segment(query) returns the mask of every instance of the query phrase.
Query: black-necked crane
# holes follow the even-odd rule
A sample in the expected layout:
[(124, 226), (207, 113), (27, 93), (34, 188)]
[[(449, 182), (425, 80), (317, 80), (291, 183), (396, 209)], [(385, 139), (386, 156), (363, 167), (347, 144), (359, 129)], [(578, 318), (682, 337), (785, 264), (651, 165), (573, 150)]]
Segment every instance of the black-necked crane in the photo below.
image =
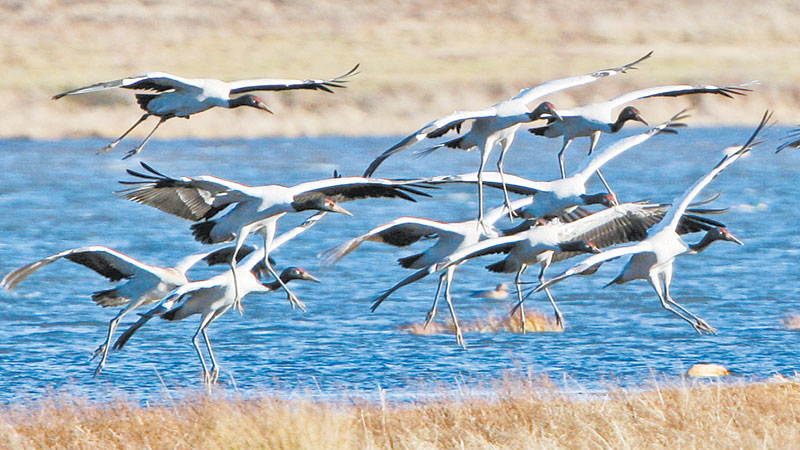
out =
[[(469, 131), (455, 139), (435, 146), (422, 154), (444, 147), (463, 150), (470, 150), (477, 147), (481, 153), (481, 160), (478, 172), (479, 209), (478, 220), (483, 224), (483, 208), (484, 202), (482, 176), (489, 155), (496, 145), (501, 145), (501, 152), (497, 164), (498, 170), (502, 177), (504, 156), (514, 139), (515, 133), (521, 124), (534, 121), (541, 118), (558, 118), (550, 102), (543, 102), (532, 111), (528, 109), (528, 105), (535, 101), (555, 92), (589, 83), (634, 69), (636, 64), (650, 57), (652, 52), (631, 63), (615, 68), (603, 70), (584, 75), (549, 81), (535, 87), (522, 90), (516, 96), (485, 109), (474, 111), (458, 111), (431, 122), (385, 151), (371, 162), (363, 176), (371, 176), (382, 162), (392, 155), (414, 145), (423, 140), (441, 137), (452, 130), (459, 132), (466, 121), (471, 121), (471, 127)], [(510, 206), (510, 202), (506, 193), (506, 204)]]
[(118, 88), (141, 91), (135, 95), (138, 104), (145, 113), (124, 133), (101, 150), (106, 152), (112, 149), (134, 129), (150, 116), (159, 117), (159, 121), (141, 143), (125, 155), (124, 160), (140, 152), (161, 124), (174, 117), (188, 118), (192, 115), (214, 107), (235, 108), (247, 106), (272, 113), (260, 97), (250, 94), (233, 97), (233, 95), (256, 91), (309, 90), (319, 90), (331, 93), (333, 88), (343, 88), (349, 77), (357, 74), (358, 64), (348, 72), (332, 79), (254, 79), (226, 82), (209, 78), (186, 78), (161, 72), (153, 72), (95, 84), (54, 95), (54, 100), (67, 96), (101, 91)]
[(648, 280), (658, 296), (662, 307), (691, 324), (698, 333), (713, 333), (717, 331), (705, 321), (688, 310), (673, 299), (669, 291), (673, 277), (674, 261), (676, 257), (687, 254), (696, 254), (702, 251), (715, 241), (724, 240), (743, 245), (726, 227), (715, 227), (708, 231), (700, 242), (688, 246), (676, 231), (681, 217), (693, 199), (714, 179), (758, 143), (756, 139), (761, 131), (766, 127), (772, 115), (767, 110), (755, 131), (743, 146), (725, 156), (705, 175), (699, 179), (674, 201), (673, 206), (657, 225), (651, 229), (645, 239), (635, 244), (617, 247), (589, 257), (550, 280), (541, 283), (533, 292), (537, 292), (574, 275), (582, 273), (603, 263), (624, 256), (631, 256), (619, 275), (607, 285), (620, 284), (637, 279), (644, 279)]
[[(598, 212), (564, 222), (557, 218), (534, 226), (525, 231), (513, 235), (488, 239), (453, 253), (436, 264), (429, 272), (446, 270), (477, 257), (499, 253), (508, 253), (507, 258), (486, 267), (490, 271), (500, 273), (516, 273), (514, 281), (519, 302), (522, 307), (522, 296), (521, 292), (522, 276), (530, 265), (541, 264), (539, 279), (543, 280), (544, 274), (551, 263), (575, 256), (579, 253), (598, 253), (600, 248), (644, 238), (648, 228), (657, 223), (670, 206), (638, 202), (616, 205)], [(694, 215), (685, 215), (681, 222), (680, 233), (686, 233), (707, 230), (722, 224), (707, 218)], [(555, 313), (557, 324), (563, 328), (563, 317), (548, 289), (547, 295)], [(719, 210), (689, 210), (693, 213), (715, 214)], [(525, 329), (524, 310), (521, 310), (520, 318), (523, 333)]]
[[(398, 259), (402, 268), (419, 269), (434, 265), (449, 255), (461, 249), (472, 245), (487, 237), (496, 237), (499, 233), (494, 227), (495, 223), (501, 219), (506, 212), (506, 205), (487, 211), (485, 221), (490, 227), (488, 234), (478, 224), (478, 219), (459, 222), (444, 222), (418, 217), (402, 217), (377, 227), (338, 246), (327, 250), (321, 254), (327, 263), (334, 263), (355, 250), (363, 243), (369, 241), (383, 243), (399, 247), (405, 247), (426, 238), (436, 237), (436, 243), (422, 252)], [(460, 345), (464, 346), (456, 314), (449, 293), (456, 266), (452, 266), (448, 271), (440, 276), (438, 287), (424, 326), (428, 326), (435, 316), (439, 297), (444, 285), (445, 295), (456, 330), (457, 339)], [(527, 198), (512, 202), (512, 208), (520, 208), (530, 203), (533, 199)], [(401, 282), (394, 289), (423, 278), (428, 272), (417, 272), (424, 275), (412, 280), (407, 279)]]
[[(563, 153), (573, 140), (580, 137), (590, 137), (591, 141), (588, 154), (592, 154), (596, 147), (602, 133), (617, 133), (627, 121), (636, 121), (648, 125), (637, 108), (630, 106), (623, 108), (615, 120), (612, 115), (614, 110), (626, 104), (636, 100), (655, 97), (672, 97), (695, 94), (716, 94), (731, 98), (735, 95), (743, 95), (752, 89), (746, 88), (753, 83), (728, 86), (700, 85), (669, 85), (647, 88), (626, 93), (605, 101), (588, 104), (569, 109), (557, 109), (558, 118), (548, 119), (548, 125), (527, 130), (536, 135), (552, 138), (563, 137), (563, 143), (558, 155), (562, 179), (566, 176)], [(614, 193), (598, 169), (598, 175), (609, 193)]]
[[(569, 212), (582, 205), (598, 204), (609, 206), (616, 204), (615, 195), (606, 193), (586, 194), (586, 184), (592, 174), (614, 158), (637, 145), (660, 133), (675, 133), (675, 128), (686, 126), (678, 121), (687, 117), (682, 110), (669, 120), (643, 133), (622, 139), (585, 157), (576, 171), (568, 177), (549, 181), (534, 181), (510, 174), (503, 176), (498, 172), (488, 172), (483, 175), (483, 184), (497, 188), (505, 187), (510, 192), (525, 195), (534, 196), (534, 201), (529, 205), (521, 209), (523, 217), (530, 219), (547, 219), (560, 216), (565, 212)], [(436, 184), (457, 183), (479, 183), (478, 173), (469, 173), (460, 175), (435, 177), (428, 179), (426, 183)]]
[[(196, 239), (204, 244), (213, 244), (235, 240), (235, 249), (231, 261), (233, 268), (233, 258), (251, 232), (261, 229), (264, 237), (264, 258), (268, 270), (277, 281), (281, 280), (268, 261), (269, 250), (276, 231), (278, 219), (287, 213), (315, 210), (353, 215), (337, 203), (359, 199), (382, 197), (415, 201), (411, 194), (429, 196), (416, 189), (417, 185), (410, 181), (395, 181), (383, 179), (356, 177), (338, 177), (303, 183), (290, 187), (278, 185), (250, 186), (208, 175), (193, 177), (169, 178), (142, 162), (149, 175), (128, 169), (128, 173), (145, 181), (123, 181), (119, 183), (135, 186), (121, 192), (124, 198), (153, 207), (173, 215), (196, 222), (191, 228)], [(283, 287), (293, 304), (302, 308), (302, 303), (284, 284)], [(226, 210), (225, 214), (212, 220), (221, 210)], [(236, 306), (240, 310), (240, 304), (237, 299)]]
[[(158, 301), (175, 288), (190, 282), (186, 274), (188, 270), (200, 261), (205, 260), (210, 264), (215, 264), (222, 253), (226, 263), (233, 252), (233, 247), (191, 255), (183, 259), (175, 267), (161, 267), (142, 262), (116, 250), (103, 246), (88, 246), (64, 251), (18, 268), (5, 276), (0, 284), (6, 289), (13, 290), (21, 282), (38, 270), (61, 259), (65, 259), (89, 268), (113, 282), (126, 281), (113, 289), (99, 291), (92, 293), (92, 301), (103, 307), (125, 306), (109, 323), (106, 339), (94, 352), (92, 359), (103, 355), (94, 373), (99, 376), (107, 361), (110, 341), (122, 318), (133, 309)], [(253, 251), (248, 247), (242, 254), (243, 256)]]
[[(189, 295), (202, 291), (202, 295), (221, 295), (222, 302), (227, 302), (227, 292), (219, 286), (226, 286), (228, 278), (234, 283), (233, 292), (238, 298), (235, 272), (245, 273), (246, 283), (250, 283), (241, 296), (245, 295), (253, 290), (261, 292), (269, 292), (277, 290), (290, 281), (302, 279), (312, 281), (318, 281), (302, 269), (294, 268), (284, 269), (278, 279), (270, 283), (261, 283), (260, 279), (267, 269), (259, 254), (257, 258), (241, 262), (236, 271), (230, 270), (210, 279), (193, 283), (180, 295)], [(152, 318), (168, 311), (177, 302), (181, 300), (179, 296), (175, 296), (176, 292), (170, 292), (170, 301), (163, 297), (161, 303), (150, 311), (141, 315), (140, 319), (123, 332), (113, 344), (113, 349), (117, 350), (123, 347), (135, 332), (148, 322)], [(306, 219), (303, 223), (280, 235), (273, 240), (271, 249), (274, 250), (313, 226), (328, 213), (319, 212)], [(210, 263), (228, 263), (231, 258), (221, 252), (215, 252), (206, 258)], [(253, 276), (262, 286), (252, 284)], [(247, 253), (251, 253), (254, 249), (247, 247)], [(289, 299), (294, 309), (295, 304)]]
[[(156, 316), (172, 321), (178, 321), (195, 314), (202, 314), (200, 325), (192, 338), (192, 343), (202, 364), (205, 383), (217, 382), (219, 369), (206, 328), (215, 320), (230, 309), (237, 300), (253, 292), (271, 292), (279, 289), (291, 280), (319, 281), (303, 269), (293, 267), (283, 271), (278, 281), (268, 284), (263, 284), (260, 278), (263, 271), (263, 261), (260, 255), (255, 252), (247, 257), (233, 269), (206, 280), (187, 283), (175, 289), (150, 311), (142, 314), (142, 318), (122, 334), (114, 345), (115, 349), (122, 348), (136, 330), (148, 320)], [(202, 335), (213, 366), (209, 371), (197, 340)]]

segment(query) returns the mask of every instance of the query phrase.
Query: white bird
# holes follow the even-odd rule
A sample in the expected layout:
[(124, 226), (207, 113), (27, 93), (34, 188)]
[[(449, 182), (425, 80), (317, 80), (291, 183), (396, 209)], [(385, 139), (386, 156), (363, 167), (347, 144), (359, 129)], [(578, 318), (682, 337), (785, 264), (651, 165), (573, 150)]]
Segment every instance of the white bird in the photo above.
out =
[[(637, 202), (616, 205), (601, 211), (564, 222), (559, 219), (554, 219), (513, 235), (485, 240), (450, 255), (436, 265), (435, 270), (440, 271), (474, 258), (495, 253), (508, 253), (504, 260), (486, 266), (490, 271), (501, 273), (517, 273), (514, 281), (519, 301), (518, 306), (522, 306), (521, 277), (530, 265), (541, 264), (539, 279), (543, 281), (545, 272), (551, 263), (575, 256), (580, 252), (598, 253), (600, 248), (645, 238), (648, 229), (663, 217), (670, 205), (652, 204)], [(718, 222), (695, 215), (684, 215), (679, 231), (680, 234), (708, 230), (715, 226), (723, 226)], [(551, 293), (547, 290), (548, 299), (553, 307), (558, 325), (563, 328), (563, 317)], [(715, 214), (720, 210), (689, 210), (693, 213)], [(524, 309), (520, 315), (523, 332), (525, 331)]]
[[(592, 154), (596, 147), (602, 133), (617, 133), (624, 125), (626, 121), (633, 120), (648, 125), (637, 108), (630, 106), (623, 109), (615, 120), (612, 116), (613, 110), (627, 103), (637, 100), (654, 97), (673, 97), (694, 94), (717, 94), (730, 98), (734, 95), (742, 95), (752, 90), (747, 88), (752, 83), (729, 86), (699, 85), (670, 85), (647, 88), (626, 93), (605, 101), (588, 104), (569, 109), (557, 109), (557, 117), (550, 118), (546, 126), (528, 129), (531, 133), (549, 138), (563, 137), (563, 143), (558, 155), (562, 179), (566, 176), (563, 155), (566, 149), (575, 138), (584, 137), (590, 137), (591, 141), (588, 154)], [(605, 179), (598, 169), (598, 175), (609, 193), (613, 193)]]
[[(158, 301), (175, 288), (189, 282), (186, 273), (192, 266), (205, 259), (213, 265), (222, 253), (227, 261), (232, 253), (233, 247), (191, 255), (183, 259), (174, 267), (162, 267), (144, 263), (125, 254), (104, 246), (89, 246), (64, 251), (47, 257), (14, 270), (3, 278), (1, 285), (11, 291), (21, 282), (41, 268), (63, 258), (91, 269), (113, 282), (128, 280), (114, 289), (104, 290), (93, 293), (92, 300), (102, 307), (125, 306), (122, 310), (110, 320), (106, 340), (95, 350), (92, 359), (102, 354), (102, 358), (95, 371), (95, 376), (101, 372), (107, 361), (110, 341), (121, 319), (129, 312), (137, 307)], [(251, 253), (253, 249), (249, 248), (243, 254)]]
[[(217, 382), (219, 370), (207, 332), (207, 327), (233, 306), (236, 298), (245, 296), (252, 292), (269, 292), (279, 289), (292, 279), (320, 282), (301, 268), (289, 268), (281, 274), (280, 283), (276, 282), (266, 285), (261, 282), (260, 277), (262, 270), (258, 267), (263, 261), (255, 251), (242, 261), (234, 270), (237, 274), (234, 281), (233, 271), (230, 270), (206, 280), (188, 283), (175, 289), (150, 311), (143, 314), (140, 320), (123, 333), (114, 345), (115, 349), (122, 348), (129, 338), (141, 325), (152, 317), (159, 316), (166, 320), (177, 321), (195, 314), (202, 314), (200, 325), (192, 338), (192, 343), (202, 364), (205, 383)], [(207, 366), (197, 341), (200, 335), (203, 336), (212, 364), (211, 371)]]
[[(598, 71), (590, 74), (549, 81), (535, 87), (522, 90), (516, 96), (485, 109), (474, 111), (458, 111), (431, 122), (385, 151), (374, 160), (365, 171), (364, 176), (371, 176), (380, 164), (390, 156), (411, 146), (425, 139), (441, 137), (451, 130), (458, 132), (466, 121), (473, 121), (470, 130), (456, 139), (440, 144), (422, 153), (424, 154), (442, 147), (465, 150), (477, 147), (481, 153), (481, 160), (478, 172), (479, 208), (478, 220), (483, 224), (483, 207), (484, 203), (482, 177), (485, 165), (491, 152), (497, 144), (501, 145), (501, 151), (497, 164), (498, 170), (503, 176), (503, 161), (506, 152), (513, 142), (515, 134), (520, 124), (547, 117), (558, 118), (549, 102), (540, 103), (532, 112), (527, 106), (538, 99), (558, 91), (586, 84), (633, 69), (635, 65), (651, 56), (651, 52), (637, 60), (620, 67)], [(510, 206), (510, 202), (506, 193), (506, 204)]]
[[(505, 181), (499, 172), (485, 172), (483, 182), (487, 186), (499, 188), (504, 186), (511, 192), (524, 195), (532, 195), (536, 199), (529, 206), (522, 208), (524, 218), (546, 219), (560, 216), (565, 212), (570, 212), (577, 206), (595, 204), (611, 206), (617, 203), (614, 194), (599, 193), (590, 195), (586, 193), (586, 184), (590, 176), (608, 162), (629, 149), (660, 133), (675, 133), (675, 129), (686, 125), (678, 122), (687, 117), (682, 110), (669, 120), (644, 133), (619, 140), (584, 158), (579, 167), (571, 176), (550, 181), (532, 181), (515, 175), (505, 175)], [(479, 183), (479, 178), (476, 172), (453, 176), (441, 176), (427, 179), (426, 183), (436, 184), (451, 183)]]
[(489, 290), (481, 290), (473, 291), (470, 295), (470, 297), (477, 298), (493, 299), (498, 300), (502, 300), (508, 298), (510, 294), (507, 283), (500, 283), (496, 285), (495, 289)]
[(137, 147), (127, 153), (123, 160), (139, 153), (162, 123), (174, 117), (188, 118), (192, 115), (214, 107), (233, 108), (248, 106), (272, 113), (260, 98), (251, 94), (235, 97), (231, 95), (255, 91), (276, 91), (301, 89), (333, 92), (331, 88), (343, 88), (349, 77), (357, 74), (358, 64), (348, 72), (333, 79), (256, 79), (227, 82), (209, 78), (201, 79), (185, 78), (161, 72), (154, 72), (95, 84), (54, 95), (53, 100), (67, 96), (120, 88), (147, 92), (135, 94), (137, 102), (142, 110), (147, 111), (128, 130), (100, 151), (106, 152), (112, 149), (134, 129), (150, 116), (158, 116), (160, 120), (153, 129)]
[[(431, 266), (454, 252), (472, 245), (487, 237), (496, 237), (499, 233), (493, 226), (506, 213), (506, 205), (488, 211), (485, 220), (491, 227), (487, 235), (478, 225), (478, 219), (459, 222), (443, 222), (417, 217), (402, 217), (377, 227), (336, 247), (327, 250), (321, 254), (327, 263), (334, 263), (355, 250), (366, 241), (378, 242), (400, 247), (405, 247), (426, 238), (437, 238), (436, 243), (424, 251), (398, 260), (403, 268), (418, 269)], [(459, 325), (449, 292), (456, 266), (452, 266), (447, 272), (441, 275), (432, 307), (428, 313), (424, 327), (428, 326), (435, 316), (439, 298), (443, 285), (445, 288), (445, 296), (456, 331), (456, 335), (459, 345), (464, 345)], [(526, 198), (512, 202), (512, 208), (520, 208), (530, 203), (533, 198)], [(406, 279), (394, 287), (392, 291), (428, 275), (422, 271), (423, 275), (412, 280)], [(377, 304), (372, 307), (373, 312)]]
[[(147, 181), (123, 181), (119, 183), (135, 186), (122, 192), (124, 198), (153, 207), (173, 215), (196, 222), (191, 228), (196, 239), (201, 242), (211, 244), (235, 240), (234, 256), (252, 231), (263, 227), (264, 243), (264, 258), (270, 274), (280, 282), (279, 277), (267, 260), (279, 218), (287, 213), (311, 210), (326, 211), (353, 215), (336, 203), (358, 199), (380, 197), (397, 198), (415, 201), (411, 194), (429, 196), (415, 189), (416, 185), (411, 181), (397, 181), (356, 177), (339, 177), (303, 183), (290, 187), (278, 185), (250, 186), (208, 175), (193, 177), (169, 178), (143, 163), (141, 164), (150, 174), (139, 173), (129, 169), (127, 173)], [(302, 303), (284, 284), (283, 287), (293, 304), (302, 308)], [(223, 210), (228, 211), (216, 220), (210, 220)], [(236, 306), (241, 308), (237, 299)]]
[[(156, 307), (141, 315), (140, 319), (125, 330), (114, 343), (114, 350), (120, 350), (134, 333), (152, 318), (159, 315), (170, 320), (179, 320), (190, 315), (198, 313), (206, 314), (211, 312), (198, 311), (197, 308), (217, 308), (212, 318), (203, 316), (200, 327), (206, 327), (214, 320), (228, 310), (233, 303), (229, 300), (243, 297), (251, 292), (267, 292), (276, 291), (291, 280), (319, 281), (302, 269), (291, 267), (283, 271), (278, 279), (271, 283), (265, 284), (260, 282), (266, 268), (260, 256), (251, 254), (249, 259), (242, 261), (235, 269), (243, 279), (241, 292), (237, 292), (239, 288), (234, 270), (230, 270), (209, 279), (185, 284), (169, 293)], [(307, 219), (301, 224), (278, 236), (272, 243), (272, 251), (313, 226), (328, 213), (320, 212)], [(196, 341), (197, 333), (192, 340), (203, 365), (204, 375), (207, 381), (209, 374)], [(228, 262), (229, 258), (218, 254), (211, 257), (210, 262)], [(207, 336), (203, 334), (215, 368), (216, 364)], [(184, 300), (192, 303), (178, 305), (174, 305)], [(171, 310), (175, 311), (172, 315), (162, 316)]]
[(660, 222), (648, 232), (647, 238), (635, 244), (617, 247), (587, 258), (554, 278), (539, 285), (533, 292), (537, 292), (571, 276), (595, 268), (600, 264), (627, 255), (632, 255), (620, 274), (609, 284), (620, 284), (636, 279), (644, 279), (648, 280), (658, 296), (662, 307), (678, 316), (692, 325), (698, 333), (716, 333), (715, 329), (702, 319), (689, 311), (672, 298), (669, 291), (673, 276), (673, 267), (675, 258), (682, 255), (699, 253), (716, 240), (726, 240), (742, 245), (744, 244), (724, 227), (716, 227), (708, 231), (701, 241), (693, 245), (687, 245), (676, 231), (681, 217), (695, 196), (729, 166), (759, 143), (755, 141), (758, 135), (767, 125), (772, 115), (767, 110), (755, 131), (745, 144), (735, 152), (724, 156), (718, 164), (708, 173), (699, 179), (674, 201), (673, 206)]

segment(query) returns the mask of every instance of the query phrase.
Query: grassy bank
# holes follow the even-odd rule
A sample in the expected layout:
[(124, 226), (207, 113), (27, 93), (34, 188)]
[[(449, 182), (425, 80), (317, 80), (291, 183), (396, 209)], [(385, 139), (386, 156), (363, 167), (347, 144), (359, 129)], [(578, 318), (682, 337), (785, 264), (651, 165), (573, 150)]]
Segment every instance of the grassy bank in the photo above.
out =
[(614, 95), (625, 90), (665, 83), (737, 83), (758, 79), (763, 84), (746, 99), (694, 98), (643, 103), (643, 113), (656, 123), (686, 105), (696, 106), (693, 123), (750, 123), (767, 107), (776, 109), (779, 118), (790, 124), (800, 119), (800, 58), (800, 30), (796, 26), (800, 8), (790, 0), (703, 2), (680, 0), (663, 4), (606, 0), (562, 3), (511, 0), (495, 2), (295, 1), (201, 2), (187, 8), (183, 1), (18, 1), (0, 0), (0, 12), (6, 19), (0, 30), (0, 59), (4, 64), (3, 82), (0, 86), (0, 107), (9, 112), (0, 123), (0, 136), (61, 137), (96, 135), (111, 137), (119, 134), (140, 115), (128, 91), (51, 101), (52, 94), (85, 84), (150, 71), (166, 71), (188, 76), (208, 76), (226, 79), (262, 77), (331, 77), (361, 62), (362, 72), (348, 90), (332, 95), (309, 92), (265, 94), (275, 117), (255, 111), (210, 111), (188, 121), (174, 121), (159, 131), (159, 136), (244, 136), (328, 134), (403, 134), (453, 110), (485, 107), (539, 82), (622, 64), (654, 49), (656, 55), (633, 74), (553, 96), (552, 100), (565, 107)]
[(295, 449), (302, 448), (360, 449), (541, 448), (795, 448), (800, 440), (800, 384), (791, 381), (749, 385), (687, 384), (679, 387), (662, 387), (643, 393), (616, 392), (577, 399), (549, 385), (506, 384), (495, 388), (491, 397), (466, 393), (429, 401), (376, 405), (355, 401), (340, 405), (299, 400), (229, 400), (210, 397), (197, 398), (174, 406), (142, 407), (122, 402), (101, 406), (75, 401), (52, 402), (36, 407), (6, 409), (0, 417), (0, 447), (7, 449), (66, 448), (74, 449), (117, 448), (131, 449), (158, 448), (190, 449), (243, 448)]

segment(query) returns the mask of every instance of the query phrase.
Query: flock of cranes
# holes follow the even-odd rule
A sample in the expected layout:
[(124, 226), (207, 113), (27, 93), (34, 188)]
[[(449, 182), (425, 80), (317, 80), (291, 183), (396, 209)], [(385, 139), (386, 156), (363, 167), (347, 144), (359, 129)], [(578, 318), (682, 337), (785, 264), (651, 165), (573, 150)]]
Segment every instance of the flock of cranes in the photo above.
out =
[[(133, 179), (122, 180), (121, 197), (193, 222), (190, 228), (195, 239), (205, 244), (234, 243), (205, 253), (189, 256), (171, 268), (150, 265), (103, 245), (66, 250), (12, 271), (2, 279), (2, 286), (10, 290), (39, 269), (62, 258), (85, 266), (114, 282), (126, 281), (115, 288), (94, 293), (91, 298), (102, 307), (123, 307), (110, 322), (104, 342), (93, 352), (100, 360), (94, 375), (101, 373), (111, 349), (121, 349), (135, 332), (155, 316), (174, 322), (199, 313), (200, 325), (192, 338), (207, 383), (216, 382), (220, 372), (207, 331), (210, 324), (231, 308), (243, 311), (242, 298), (252, 292), (284, 291), (292, 307), (305, 310), (305, 305), (288, 287), (290, 280), (320, 281), (304, 270), (293, 266), (278, 274), (269, 253), (316, 224), (328, 213), (353, 215), (339, 204), (366, 198), (390, 198), (412, 201), (431, 196), (432, 189), (454, 184), (477, 184), (478, 212), (473, 220), (447, 223), (423, 217), (400, 217), (357, 236), (321, 254), (328, 263), (336, 262), (369, 241), (403, 247), (434, 237), (435, 243), (422, 252), (398, 259), (401, 267), (417, 271), (386, 290), (373, 301), (373, 310), (399, 289), (433, 274), (439, 274), (439, 283), (425, 325), (435, 318), (439, 298), (444, 292), (459, 345), (466, 347), (450, 292), (457, 267), (473, 259), (501, 253), (507, 256), (486, 266), (489, 271), (515, 274), (514, 286), (523, 332), (525, 328), (524, 302), (529, 294), (544, 290), (561, 328), (565, 322), (549, 287), (576, 274), (591, 274), (606, 261), (630, 255), (631, 259), (611, 285), (638, 279), (649, 280), (664, 308), (691, 324), (698, 333), (713, 333), (716, 329), (675, 301), (670, 294), (674, 260), (679, 255), (699, 253), (714, 241), (724, 240), (742, 244), (723, 224), (709, 217), (726, 211), (704, 207), (712, 199), (694, 202), (704, 187), (759, 142), (772, 117), (768, 111), (745, 144), (727, 151), (722, 160), (672, 203), (621, 202), (599, 170), (608, 162), (660, 133), (675, 133), (687, 116), (683, 111), (643, 132), (598, 148), (600, 134), (617, 132), (630, 120), (648, 123), (630, 102), (651, 97), (714, 94), (730, 97), (747, 94), (752, 83), (729, 86), (699, 85), (667, 85), (625, 93), (606, 101), (563, 110), (542, 99), (553, 93), (625, 73), (652, 56), (652, 52), (626, 65), (551, 81), (523, 90), (513, 98), (478, 111), (460, 111), (432, 121), (376, 157), (361, 176), (335, 176), (288, 187), (277, 185), (250, 186), (209, 175), (171, 177), (142, 162), (142, 170), (126, 170)], [(138, 104), (145, 112), (130, 128), (100, 151), (111, 150), (149, 116), (159, 117), (158, 123), (124, 159), (139, 153), (163, 122), (174, 117), (187, 117), (214, 107), (234, 108), (248, 106), (272, 113), (259, 97), (245, 92), (303, 89), (328, 92), (344, 87), (358, 71), (358, 64), (345, 74), (331, 79), (262, 79), (227, 82), (211, 79), (189, 79), (158, 72), (99, 83), (58, 94), (54, 98), (118, 88), (134, 90)], [(375, 178), (374, 174), (385, 159), (424, 141), (440, 138), (454, 131), (457, 138), (435, 142), (422, 155), (441, 148), (480, 151), (480, 163), (476, 172), (414, 179)], [(522, 124), (543, 120), (547, 123), (527, 130), (537, 136), (564, 139), (559, 154), (560, 177), (538, 182), (504, 172), (504, 158)], [(578, 137), (591, 138), (588, 154), (574, 171), (567, 171), (562, 153)], [(186, 271), (199, 262), (228, 265), (225, 271), (207, 280), (190, 281)], [(278, 221), (286, 213), (315, 212), (305, 223), (278, 235)], [(590, 255), (549, 281), (545, 272), (552, 263), (582, 254)], [(114, 341), (116, 330), (125, 314), (144, 305), (153, 306)], [(485, 212), (483, 188), (503, 189), (504, 204)], [(523, 273), (533, 265), (539, 265), (538, 286), (524, 293)], [(604, 192), (587, 192), (587, 182), (596, 172), (605, 186)], [(498, 146), (497, 172), (485, 170), (491, 153)], [(494, 291), (475, 295), (499, 298), (510, 294), (503, 284)], [(683, 234), (706, 232), (696, 244), (685, 244)], [(506, 216), (518, 222), (510, 229), (498, 229), (497, 222)], [(261, 234), (260, 248), (245, 244), (250, 234)], [(212, 364), (209, 369), (199, 343), (201, 336)], [(777, 151), (800, 143), (795, 135)], [(589, 205), (600, 205), (603, 209), (589, 210)]]

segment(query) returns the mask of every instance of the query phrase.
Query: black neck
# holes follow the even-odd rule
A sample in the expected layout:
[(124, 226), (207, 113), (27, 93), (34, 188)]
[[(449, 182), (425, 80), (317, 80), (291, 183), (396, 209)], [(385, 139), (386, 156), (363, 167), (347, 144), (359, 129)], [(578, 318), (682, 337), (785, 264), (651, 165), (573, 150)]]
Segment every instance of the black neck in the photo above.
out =
[(689, 245), (689, 247), (694, 253), (699, 253), (703, 251), (712, 243), (718, 239), (714, 236), (709, 231), (698, 243)]
[(622, 117), (618, 117), (618, 118), (615, 122), (611, 124), (610, 129), (612, 133), (615, 133), (619, 131), (624, 125), (627, 119), (626, 119)]

